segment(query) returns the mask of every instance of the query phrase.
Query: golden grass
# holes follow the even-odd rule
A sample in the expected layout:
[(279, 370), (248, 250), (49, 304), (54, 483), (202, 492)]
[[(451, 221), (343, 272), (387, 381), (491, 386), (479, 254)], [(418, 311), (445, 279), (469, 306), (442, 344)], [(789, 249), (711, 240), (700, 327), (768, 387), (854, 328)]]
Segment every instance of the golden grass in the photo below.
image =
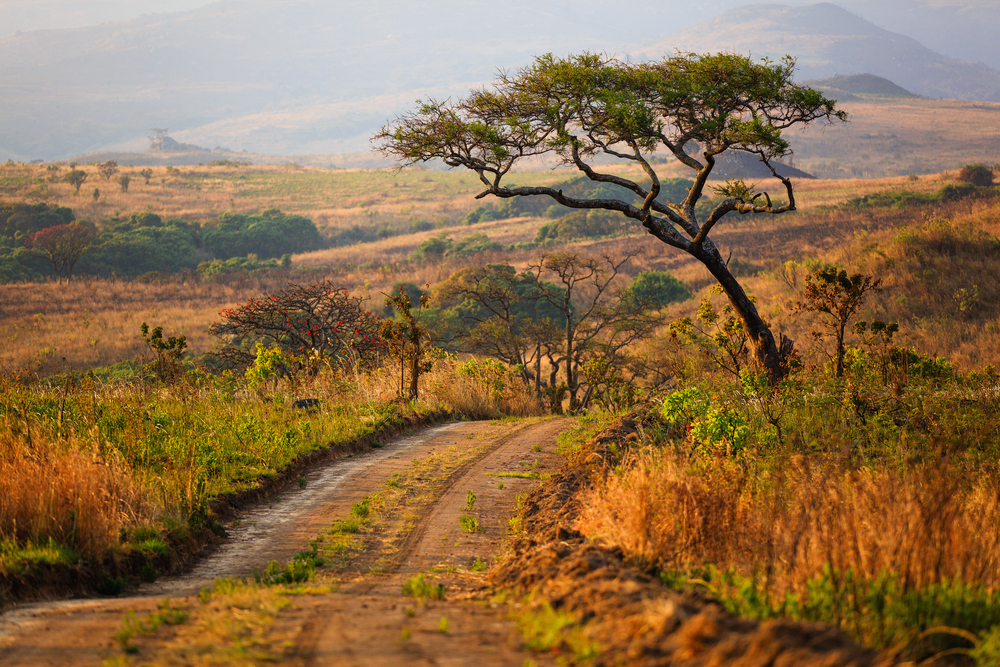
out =
[(180, 277), (171, 281), (144, 283), (122, 280), (77, 278), (65, 286), (54, 283), (0, 284), (0, 342), (0, 366), (10, 369), (27, 368), (36, 372), (49, 373), (61, 369), (84, 369), (136, 358), (146, 352), (138, 332), (142, 322), (165, 327), (165, 335), (187, 335), (190, 353), (200, 354), (210, 350), (213, 342), (205, 330), (218, 318), (220, 310), (282, 286), (276, 278), (240, 277), (227, 282), (202, 283), (196, 280)]
[(822, 178), (862, 177), (873, 178), (911, 174), (925, 174), (955, 169), (965, 164), (976, 162), (995, 163), (1000, 151), (1000, 104), (954, 100), (937, 100), (920, 98), (873, 101), (850, 101), (839, 105), (849, 113), (849, 123), (823, 129), (812, 127), (788, 133), (795, 153), (795, 166)]
[(0, 540), (41, 543), (51, 539), (97, 561), (118, 544), (121, 529), (141, 523), (150, 518), (150, 508), (136, 480), (130, 476), (124, 466), (79, 448), (72, 437), (60, 444), (39, 433), (24, 432), (20, 437), (12, 435), (22, 427), (9, 423), (9, 417), (0, 436)]
[(436, 362), (434, 370), (424, 377), (427, 384), (427, 394), (456, 412), (470, 418), (495, 418), (505, 416), (522, 417), (543, 415), (547, 412), (540, 399), (533, 395), (529, 386), (511, 374), (507, 379), (506, 385), (502, 391), (497, 391), (481, 381), (456, 372), (458, 363), (450, 358)]
[(917, 588), (956, 579), (994, 589), (1000, 581), (1000, 536), (994, 528), (1000, 521), (1000, 479), (995, 469), (982, 471), (973, 479), (946, 464), (920, 464), (908, 470), (851, 470), (801, 457), (784, 460), (769, 478), (758, 479), (723, 461), (694, 462), (664, 450), (645, 450), (624, 465), (625, 472), (613, 475), (584, 495), (578, 527), (585, 534), (622, 549), (637, 563), (676, 571), (709, 564), (766, 577), (770, 587), (778, 593), (803, 593), (811, 580), (828, 565), (842, 574), (849, 571), (874, 581), (884, 572), (897, 573), (903, 586)]

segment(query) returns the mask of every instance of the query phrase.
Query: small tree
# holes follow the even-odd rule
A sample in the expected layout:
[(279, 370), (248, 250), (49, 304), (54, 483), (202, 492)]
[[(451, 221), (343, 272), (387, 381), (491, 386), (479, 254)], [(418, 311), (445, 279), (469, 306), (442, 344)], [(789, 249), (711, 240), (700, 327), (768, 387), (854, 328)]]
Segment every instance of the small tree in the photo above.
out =
[(129, 185), (131, 180), (130, 176), (126, 174), (119, 175), (118, 181), (122, 192), (127, 193), (129, 188)]
[[(398, 347), (400, 362), (400, 398), (404, 392), (404, 369), (406, 360), (410, 361), (410, 384), (407, 397), (411, 400), (418, 398), (418, 384), (420, 373), (429, 371), (431, 367), (430, 362), (424, 360), (425, 352), (424, 343), (427, 337), (427, 331), (417, 320), (412, 311), (412, 303), (409, 295), (403, 286), (399, 286), (397, 293), (386, 297), (385, 306), (394, 308), (400, 317), (400, 321), (383, 320), (380, 332), (382, 338)], [(429, 299), (425, 293), (419, 296), (419, 308), (423, 310)]]
[(27, 239), (25, 245), (30, 248), (43, 252), (51, 263), (60, 283), (65, 279), (69, 282), (73, 268), (80, 258), (90, 250), (97, 235), (93, 228), (77, 223), (49, 227), (32, 233)]
[(70, 172), (64, 177), (65, 181), (73, 186), (75, 194), (79, 194), (81, 186), (87, 180), (88, 175), (85, 171), (72, 168)]
[[(518, 273), (513, 266), (505, 263), (488, 265), (484, 267), (466, 267), (455, 272), (437, 290), (442, 300), (457, 302), (448, 312), (458, 317), (458, 322), (454, 329), (440, 334), (454, 336), (457, 340), (450, 342), (461, 350), (488, 355), (522, 371), (524, 379), (534, 383), (536, 395), (541, 396), (541, 363), (544, 356), (552, 356), (558, 348), (561, 314), (541, 297), (535, 277), (529, 272)], [(557, 290), (556, 285), (545, 285), (546, 289)]]
[[(379, 150), (409, 164), (437, 160), (475, 172), (485, 188), (476, 198), (491, 196), (502, 198), (544, 196), (568, 208), (613, 210), (639, 224), (665, 244), (691, 255), (706, 267), (722, 287), (745, 330), (752, 355), (774, 383), (788, 372), (773, 336), (709, 235), (729, 212), (779, 215), (796, 209), (791, 180), (779, 174), (774, 161), (792, 153), (782, 131), (819, 120), (846, 120), (846, 113), (835, 108), (835, 101), (793, 82), (794, 60), (788, 57), (778, 63), (727, 53), (711, 55), (679, 54), (656, 62), (632, 63), (587, 53), (563, 59), (548, 55), (537, 58), (531, 66), (499, 77), (492, 90), (481, 89), (456, 102), (425, 101), (415, 112), (399, 117), (373, 137)], [(642, 201), (640, 205), (616, 197), (570, 196), (555, 187), (513, 186), (503, 181), (520, 160), (550, 153), (591, 180), (620, 186)], [(740, 151), (757, 156), (781, 184), (788, 201), (778, 202), (739, 181), (718, 188), (723, 199), (705, 215), (698, 206), (719, 156), (726, 151)], [(672, 201), (663, 193), (653, 157), (659, 149), (693, 172), (693, 183), (681, 200)], [(597, 156), (640, 168), (643, 178), (627, 177), (626, 173), (599, 168)]]
[(797, 302), (794, 309), (799, 312), (816, 312), (827, 316), (821, 323), (822, 330), (814, 331), (813, 336), (818, 340), (831, 335), (835, 340), (836, 346), (835, 357), (836, 361), (835, 372), (837, 378), (844, 377), (845, 335), (850, 320), (863, 304), (868, 293), (881, 291), (882, 279), (860, 274), (848, 275), (846, 271), (832, 266), (805, 277), (803, 293), (804, 301)]
[(141, 335), (148, 349), (155, 354), (155, 359), (146, 367), (154, 372), (157, 378), (163, 382), (172, 382), (178, 379), (185, 371), (180, 361), (187, 346), (185, 336), (172, 336), (165, 339), (163, 335), (163, 326), (154, 327), (151, 332), (147, 323), (143, 322), (140, 328)]
[[(627, 292), (612, 287), (623, 266), (637, 254), (628, 252), (622, 259), (587, 257), (572, 251), (544, 254), (537, 264), (529, 265), (529, 275), (533, 277), (539, 296), (559, 312), (564, 328), (561, 339), (561, 358), (549, 359), (554, 370), (563, 365), (570, 402), (569, 409), (575, 410), (586, 405), (590, 395), (579, 397), (581, 385), (580, 369), (590, 356), (601, 356), (610, 363), (619, 361), (619, 354), (624, 348), (648, 335), (660, 324), (660, 320), (650, 312), (648, 303), (627, 297)], [(543, 282), (548, 277), (551, 283)]]
[(149, 168), (145, 168), (139, 171), (139, 175), (143, 178), (146, 185), (148, 185), (153, 174), (153, 170)]
[(167, 135), (168, 128), (151, 128), (152, 135), (147, 136), (150, 143), (150, 150), (162, 150), (164, 141)]
[(315, 374), (324, 363), (343, 371), (353, 370), (357, 365), (376, 364), (387, 347), (379, 332), (381, 319), (362, 307), (363, 298), (350, 296), (347, 290), (325, 282), (304, 285), (292, 284), (277, 294), (268, 294), (249, 300), (239, 307), (223, 309), (221, 321), (213, 323), (207, 332), (222, 342), (221, 349), (213, 354), (244, 369), (256, 359), (256, 342), (262, 342), (267, 349), (279, 348), (290, 358), (289, 372), (293, 373), (303, 369)]
[(119, 168), (117, 162), (114, 160), (108, 160), (98, 165), (98, 171), (108, 182), (115, 174), (119, 172)]
[(95, 187), (95, 188), (92, 194), (93, 199), (95, 202), (99, 201), (101, 194), (99, 188)]

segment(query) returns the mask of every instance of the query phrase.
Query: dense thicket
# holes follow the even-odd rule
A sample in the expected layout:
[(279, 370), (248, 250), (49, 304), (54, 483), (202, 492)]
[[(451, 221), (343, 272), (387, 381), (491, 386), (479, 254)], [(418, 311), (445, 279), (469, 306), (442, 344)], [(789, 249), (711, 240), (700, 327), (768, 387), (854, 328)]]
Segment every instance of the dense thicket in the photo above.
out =
[[(98, 226), (88, 223), (83, 224), (100, 229), (100, 233), (74, 270), (75, 275), (102, 275), (136, 276), (152, 272), (167, 273), (195, 270), (202, 263), (254, 256), (253, 261), (321, 248), (325, 244), (315, 224), (302, 216), (286, 215), (274, 208), (257, 215), (225, 214), (203, 226), (180, 219), (164, 220), (154, 212), (135, 213), (123, 218), (113, 218)], [(52, 275), (52, 269), (44, 254), (25, 246), (27, 240), (33, 233), (75, 221), (74, 212), (68, 208), (26, 204), (0, 203), (0, 281), (42, 280)]]

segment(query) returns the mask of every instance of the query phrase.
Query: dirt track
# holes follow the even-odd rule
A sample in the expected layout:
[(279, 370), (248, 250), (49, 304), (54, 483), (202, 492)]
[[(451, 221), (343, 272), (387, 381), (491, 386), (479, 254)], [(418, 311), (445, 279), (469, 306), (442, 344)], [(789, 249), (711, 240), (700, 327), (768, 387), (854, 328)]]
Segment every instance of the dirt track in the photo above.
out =
[[(438, 455), (452, 457), (445, 474), (428, 481), (427, 502), (413, 506), (398, 539), (375, 554), (365, 554), (356, 570), (338, 575), (331, 594), (290, 598), (293, 605), (278, 616), (273, 634), (285, 640), (271, 658), (297, 665), (522, 664), (526, 657), (512, 623), (497, 608), (462, 600), (483, 584), (483, 574), (468, 571), (476, 560), (488, 563), (500, 552), (508, 520), (516, 508), (517, 496), (538, 484), (536, 479), (487, 475), (552, 471), (560, 462), (554, 451), (556, 435), (568, 426), (568, 420), (549, 420), (533, 423), (466, 422), (433, 427), (357, 457), (323, 464), (305, 474), (305, 488), (292, 483), (269, 502), (245, 509), (234, 521), (229, 541), (186, 575), (147, 585), (129, 597), (26, 605), (0, 617), (0, 663), (7, 665), (95, 665), (122, 654), (113, 639), (128, 609), (142, 616), (166, 597), (174, 598), (175, 605), (198, 606), (190, 597), (216, 577), (248, 575), (271, 560), (285, 561), (336, 519), (347, 515), (353, 503), (382, 489), (393, 474), (410, 469), (419, 460)], [(450, 588), (447, 600), (416, 604), (400, 595), (401, 583), (414, 573), (431, 571)], [(140, 651), (129, 663), (160, 662), (158, 652), (169, 646), (171, 638), (157, 635), (140, 641)], [(475, 514), (481, 530), (463, 534), (458, 519), (465, 512), (468, 490), (476, 495)]]

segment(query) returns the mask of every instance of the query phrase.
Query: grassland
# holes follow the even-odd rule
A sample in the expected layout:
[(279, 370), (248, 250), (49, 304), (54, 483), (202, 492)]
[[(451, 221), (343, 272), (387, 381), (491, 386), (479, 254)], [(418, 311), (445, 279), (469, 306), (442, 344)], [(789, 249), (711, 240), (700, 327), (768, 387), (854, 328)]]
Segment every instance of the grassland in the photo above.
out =
[[(832, 623), (872, 648), (887, 649), (906, 640), (908, 655), (919, 660), (957, 645), (914, 638), (934, 622), (963, 628), (985, 643), (1000, 621), (995, 592), (1000, 551), (989, 533), (997, 518), (997, 377), (1000, 343), (1000, 198), (991, 190), (951, 201), (931, 196), (956, 181), (954, 171), (924, 176), (797, 182), (798, 212), (777, 218), (737, 217), (718, 226), (713, 236), (774, 330), (794, 338), (805, 369), (776, 391), (762, 390), (752, 375), (727, 374), (714, 362), (718, 349), (681, 346), (665, 326), (677, 317), (696, 316), (702, 299), (724, 307), (704, 267), (643, 235), (629, 233), (553, 246), (587, 254), (639, 252), (616, 284), (622, 288), (643, 269), (669, 270), (697, 295), (662, 310), (664, 329), (643, 342), (641, 352), (672, 373), (678, 392), (659, 392), (650, 427), (624, 443), (587, 493), (572, 528), (624, 555), (626, 564), (657, 572), (668, 586), (685, 589), (694, 580), (738, 614), (760, 619), (783, 617)], [(326, 234), (355, 225), (390, 227), (394, 233), (380, 240), (294, 256), (291, 269), (205, 282), (190, 274), (140, 281), (78, 279), (63, 287), (51, 282), (0, 286), (2, 359), (6, 372), (0, 400), (4, 427), (0, 525), (5, 541), (0, 562), (12, 580), (54, 563), (104, 562), (109, 576), (141, 577), (144, 564), (165, 572), (193, 532), (210, 530), (209, 502), (221, 494), (248, 493), (315, 450), (345, 446), (411, 414), (395, 401), (396, 379), (382, 374), (319, 378), (311, 384), (264, 392), (249, 390), (239, 377), (193, 372), (178, 385), (115, 382), (105, 369), (90, 377), (68, 373), (35, 383), (29, 378), (133, 360), (144, 351), (138, 324), (166, 325), (166, 335), (187, 334), (193, 355), (208, 352), (213, 342), (204, 331), (222, 309), (295, 280), (331, 279), (380, 305), (379, 295), (400, 280), (434, 286), (461, 267), (503, 260), (522, 267), (549, 247), (529, 247), (424, 263), (410, 257), (416, 246), (438, 234), (484, 234), (505, 246), (531, 241), (546, 218), (522, 218), (458, 225), (475, 205), (476, 183), (466, 175), (415, 170), (356, 172), (270, 167), (156, 169), (150, 183), (96, 202), (48, 180), (46, 167), (15, 165), (1, 173), (6, 198), (27, 198), (34, 188), (48, 187), (47, 199), (99, 221), (137, 209), (205, 221), (225, 210), (257, 211), (275, 206), (316, 219)], [(830, 339), (812, 336), (822, 316), (796, 308), (805, 275), (829, 264), (883, 278), (857, 318), (898, 322), (900, 331), (891, 346), (850, 334), (848, 375), (830, 377)], [(487, 388), (465, 384), (444, 362), (426, 379), (418, 413), (448, 409), (465, 414), (528, 414), (541, 408), (525, 394), (498, 401)], [(327, 407), (318, 415), (295, 412), (288, 403), (303, 392), (323, 398)], [(515, 175), (524, 183), (559, 183), (569, 174), (547, 171)], [(923, 195), (901, 205), (864, 195), (904, 190)], [(32, 511), (33, 479), (49, 470), (41, 511)], [(975, 607), (971, 617), (952, 614), (947, 605)], [(435, 228), (412, 232), (415, 220), (428, 220)]]

